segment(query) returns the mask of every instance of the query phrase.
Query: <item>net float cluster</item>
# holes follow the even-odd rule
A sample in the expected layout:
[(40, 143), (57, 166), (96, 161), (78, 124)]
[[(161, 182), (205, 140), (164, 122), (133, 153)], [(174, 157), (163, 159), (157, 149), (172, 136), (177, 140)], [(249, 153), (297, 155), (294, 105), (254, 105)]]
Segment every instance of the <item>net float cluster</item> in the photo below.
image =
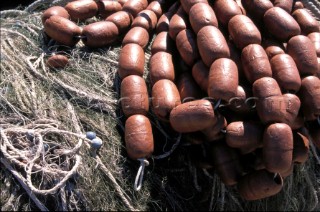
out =
[[(121, 108), (126, 117), (125, 128), (125, 141), (128, 157), (134, 160), (149, 159), (154, 151), (154, 141), (151, 123), (148, 116), (152, 111), (162, 124), (181, 134), (184, 141), (196, 145), (204, 145), (206, 152), (206, 160), (198, 163), (201, 168), (212, 170), (219, 175), (223, 183), (228, 186), (237, 186), (240, 195), (246, 200), (255, 200), (272, 196), (281, 191), (285, 178), (292, 174), (294, 165), (307, 162), (310, 142), (320, 149), (320, 79), (320, 24), (299, 1), (261, 0), (257, 1), (245, 0), (216, 0), (209, 3), (205, 0), (184, 0), (170, 3), (162, 1), (133, 0), (109, 1), (78, 0), (69, 2), (65, 7), (55, 6), (44, 11), (42, 18), (45, 34), (62, 45), (73, 47), (81, 40), (88, 48), (97, 48), (115, 44), (121, 38), (122, 47), (119, 57), (118, 74), (121, 80)], [(156, 34), (151, 47), (151, 55), (149, 63), (149, 84), (144, 79), (145, 49), (154, 35)], [(48, 59), (48, 66), (56, 68), (63, 67), (68, 64), (68, 58), (62, 55), (55, 55)], [(75, 23), (97, 16), (100, 21), (80, 27)]]

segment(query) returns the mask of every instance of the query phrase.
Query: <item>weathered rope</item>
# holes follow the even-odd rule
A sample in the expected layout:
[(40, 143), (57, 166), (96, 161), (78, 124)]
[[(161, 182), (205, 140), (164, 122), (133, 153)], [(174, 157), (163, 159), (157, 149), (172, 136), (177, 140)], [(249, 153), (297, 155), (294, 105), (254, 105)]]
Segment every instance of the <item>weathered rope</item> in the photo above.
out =
[[(111, 172), (105, 165), (101, 160), (99, 156), (95, 155), (95, 157), (94, 158), (97, 163), (97, 165), (107, 176), (111, 181), (112, 182), (114, 187), (116, 190), (118, 195), (122, 200), (125, 205), (132, 211), (136, 211), (136, 210), (125, 196), (125, 194), (122, 190), (122, 189), (119, 185), (114, 177)], [(71, 104), (68, 101), (67, 106), (68, 108), (71, 113), (72, 117), (71, 119), (72, 119), (74, 126), (76, 130), (79, 134), (81, 133), (81, 129), (79, 125), (78, 120), (76, 116), (75, 112)], [(87, 142), (86, 144), (89, 149), (90, 147), (90, 146)], [(85, 140), (88, 141), (88, 139)]]
[(3, 158), (0, 158), (1, 163), (6, 167), (6, 169), (10, 171), (14, 177), (18, 180), (21, 185), (25, 190), (28, 195), (33, 201), (36, 205), (41, 211), (49, 211), (48, 208), (46, 208), (40, 200), (36, 197), (28, 186), (26, 182), (26, 179), (18, 172), (12, 167), (8, 161)]
[(166, 152), (163, 154), (156, 156), (151, 157), (154, 159), (162, 159), (167, 157), (170, 156), (179, 145), (181, 140), (182, 135), (181, 132), (172, 147), (168, 152)]
[(306, 8), (310, 10), (312, 13), (313, 14), (315, 15), (318, 20), (320, 20), (320, 2), (317, 0), (302, 0), (302, 2)]

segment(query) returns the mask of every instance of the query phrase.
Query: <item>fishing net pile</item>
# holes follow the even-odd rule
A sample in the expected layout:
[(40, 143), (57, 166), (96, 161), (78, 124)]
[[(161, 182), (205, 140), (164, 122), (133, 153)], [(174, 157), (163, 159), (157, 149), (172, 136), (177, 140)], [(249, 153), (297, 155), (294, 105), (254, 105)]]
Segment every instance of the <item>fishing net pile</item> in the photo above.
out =
[[(113, 210), (217, 210), (221, 211), (246, 210), (283, 210), (288, 211), (319, 210), (320, 185), (319, 152), (313, 146), (309, 154), (309, 160), (304, 164), (294, 166), (293, 174), (286, 178), (284, 187), (280, 193), (272, 197), (255, 201), (243, 201), (234, 187), (225, 186), (216, 174), (198, 167), (194, 162), (197, 155), (201, 155), (202, 148), (186, 145), (178, 134), (172, 134), (163, 128), (153, 113), (149, 113), (155, 136), (156, 156), (169, 151), (169, 156), (162, 159), (153, 159), (145, 171), (142, 189), (138, 192), (133, 190), (133, 184), (139, 163), (127, 158), (124, 142), (124, 117), (119, 107), (120, 81), (117, 72), (120, 47), (121, 43), (103, 48), (89, 49), (80, 42), (75, 48), (62, 49), (48, 43), (48, 38), (44, 35), (41, 17), (43, 11), (53, 5), (65, 5), (67, 1), (59, 0), (54, 1), (39, 0), (23, 10), (11, 10), (1, 11), (1, 56), (0, 89), (1, 168), (0, 173), (1, 210)], [(50, 70), (46, 65), (47, 57), (58, 50), (69, 52), (70, 63), (63, 71)], [(90, 142), (84, 134), (88, 131), (94, 131), (103, 140), (103, 146), (97, 152), (90, 147)], [(146, 49), (145, 79), (148, 73), (148, 63), (151, 53), (152, 40)], [(178, 141), (181, 145), (172, 152), (170, 150)]]

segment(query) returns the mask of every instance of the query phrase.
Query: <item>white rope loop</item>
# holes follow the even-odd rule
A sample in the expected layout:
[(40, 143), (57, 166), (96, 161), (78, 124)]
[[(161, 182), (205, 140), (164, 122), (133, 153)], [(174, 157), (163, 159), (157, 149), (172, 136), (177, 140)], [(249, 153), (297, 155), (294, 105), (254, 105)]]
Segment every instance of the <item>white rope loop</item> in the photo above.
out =
[(141, 189), (142, 185), (143, 178), (144, 174), (144, 170), (146, 166), (149, 166), (149, 161), (144, 158), (139, 159), (137, 160), (140, 161), (140, 166), (137, 173), (134, 184), (134, 189), (135, 191), (139, 191)]

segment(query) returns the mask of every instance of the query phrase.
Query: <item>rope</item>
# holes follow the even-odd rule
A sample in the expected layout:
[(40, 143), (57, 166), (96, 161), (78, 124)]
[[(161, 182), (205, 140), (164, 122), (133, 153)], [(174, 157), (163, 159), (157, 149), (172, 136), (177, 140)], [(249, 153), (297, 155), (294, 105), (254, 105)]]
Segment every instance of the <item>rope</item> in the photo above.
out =
[[(97, 167), (99, 167), (102, 171), (110, 180), (113, 184), (114, 188), (116, 189), (117, 193), (123, 202), (129, 209), (131, 211), (136, 211), (136, 210), (131, 204), (129, 200), (130, 199), (126, 197), (127, 195), (120, 186), (115, 178), (112, 173), (101, 160), (99, 156), (95, 155), (93, 158), (97, 163)], [(72, 105), (68, 102), (67, 101), (67, 105), (72, 115), (72, 121), (75, 127), (76, 132), (80, 134), (78, 135), (82, 135), (81, 133), (82, 133), (79, 123), (78, 118), (77, 118), (74, 110)], [(85, 135), (83, 135), (85, 137), (83, 139), (86, 141), (85, 144), (89, 149), (90, 147), (89, 143), (92, 142), (88, 139), (87, 139)]]
[(316, 18), (320, 19), (320, 5), (319, 1), (313, 0), (302, 0), (302, 2), (306, 8), (307, 9), (309, 9), (312, 13), (310, 14), (314, 14), (316, 17)]
[(39, 0), (37, 1), (36, 1), (28, 6), (28, 7), (25, 8), (25, 11), (30, 12), (34, 11), (36, 9), (40, 6), (44, 5), (45, 4), (51, 3), (53, 1), (51, 0)]
[(215, 110), (219, 107), (221, 103), (221, 99), (219, 99), (214, 105), (214, 110)]
[(12, 9), (14, 10), (8, 10), (0, 11), (0, 16), (1, 18), (5, 18), (9, 16), (21, 16), (28, 15), (28, 12), (23, 11), (19, 10)]
[(50, 189), (45, 190), (41, 190), (34, 187), (31, 180), (31, 170), (33, 163), (30, 163), (30, 166), (27, 167), (27, 184), (31, 189), (32, 192), (44, 195), (53, 194), (57, 192), (57, 190), (63, 187), (67, 181), (68, 180), (75, 174), (81, 162), (81, 157), (78, 155), (76, 155), (76, 162), (72, 169), (69, 172), (57, 185)]
[(201, 186), (198, 184), (197, 169), (195, 166), (192, 166), (193, 173), (192, 171), (193, 179), (193, 181), (195, 189), (199, 192), (203, 191), (202, 190)]
[[(2, 137), (4, 143), (0, 145), (1, 152), (2, 152), (5, 158), (16, 165), (17, 165), (25, 169), (27, 165), (25, 163), (21, 162), (14, 157), (14, 155), (18, 155), (18, 157), (26, 161), (30, 160), (29, 159), (12, 145), (9, 141), (5, 133), (6, 130), (1, 129), (0, 131), (1, 139)], [(68, 172), (53, 168), (47, 167), (43, 167), (37, 164), (35, 164), (32, 168), (32, 170), (37, 171), (41, 171), (54, 176), (65, 176)], [(13, 151), (11, 152), (16, 154), (9, 154), (7, 151), (7, 146)], [(12, 130), (8, 132), (15, 132), (15, 131)], [(16, 131), (16, 132), (20, 132), (21, 131)]]
[(176, 142), (169, 151), (164, 153), (164, 154), (156, 156), (153, 156), (153, 159), (162, 159), (167, 157), (171, 155), (173, 151), (177, 148), (180, 143), (182, 135), (181, 132), (178, 137)]
[(131, 204), (128, 199), (128, 198), (125, 197), (126, 193), (123, 192), (122, 189), (111, 172), (102, 162), (98, 156), (96, 158), (97, 164), (98, 162), (99, 167), (107, 176), (110, 179), (114, 186), (117, 192), (117, 193), (124, 203), (129, 209), (131, 211), (136, 211), (136, 210)]
[(29, 187), (28, 187), (26, 183), (26, 179), (11, 166), (8, 161), (3, 158), (0, 158), (1, 163), (6, 167), (19, 182), (26, 191), (26, 192), (36, 205), (41, 211), (49, 211), (43, 204), (33, 193)]
[[(62, 188), (65, 185), (66, 181), (70, 179), (75, 173), (81, 162), (81, 157), (78, 155), (75, 156), (75, 164), (71, 170), (65, 173), (67, 174), (63, 178), (57, 185), (50, 189), (46, 190), (42, 190), (38, 189), (33, 186), (31, 174), (32, 174), (33, 167), (37, 167), (41, 170), (49, 171), (48, 167), (40, 167), (36, 162), (40, 157), (43, 153), (44, 143), (41, 133), (46, 132), (51, 130), (49, 129), (32, 129), (34, 130), (26, 129), (22, 129), (17, 127), (15, 128), (4, 129), (6, 130), (1, 129), (0, 133), (4, 143), (1, 144), (1, 151), (5, 157), (24, 168), (26, 173), (26, 179), (20, 181), (25, 183), (29, 190), (33, 193), (41, 194), (43, 195), (52, 194), (56, 193), (58, 189)], [(9, 133), (7, 132), (11, 133), (18, 134), (22, 132), (31, 132), (34, 137), (34, 142), (38, 141), (37, 148), (36, 152), (33, 158), (30, 162), (26, 164), (22, 163), (15, 158), (19, 157), (28, 161), (28, 159), (23, 151), (16, 149), (9, 141), (5, 133)], [(7, 154), (7, 145), (11, 149), (13, 154)], [(75, 149), (78, 147), (77, 145)], [(73, 151), (74, 153), (77, 151)]]
[(68, 210), (67, 207), (67, 202), (65, 190), (65, 187), (61, 188), (60, 187), (60, 191), (61, 205), (61, 209), (62, 211), (66, 211)]
[(22, 38), (36, 50), (42, 51), (41, 50), (41, 48), (39, 47), (27, 37), (26, 36), (22, 34), (17, 31), (3, 28), (1, 28), (1, 33), (8, 33), (12, 34), (17, 35)]
[(221, 187), (221, 194), (220, 192), (221, 196), (220, 199), (221, 205), (219, 205), (218, 211), (224, 211), (224, 207), (226, 202), (225, 201), (226, 188), (224, 184), (222, 182)]
[(214, 178), (206, 169), (202, 169), (203, 172), (205, 176), (206, 176), (211, 180), (215, 179)]
[(52, 3), (52, 5), (64, 5), (70, 1), (71, 0), (54, 0)]
[(137, 160), (140, 161), (140, 166), (137, 173), (134, 184), (134, 189), (135, 191), (139, 191), (141, 189), (142, 185), (142, 184), (144, 173), (145, 166), (149, 166), (149, 162), (144, 158), (140, 159)]
[(85, 91), (78, 90), (78, 89), (66, 84), (52, 75), (48, 73), (48, 77), (43, 75), (36, 70), (36, 68), (32, 65), (31, 61), (32, 57), (28, 57), (25, 61), (30, 69), (27, 69), (32, 73), (30, 74), (34, 74), (38, 79), (48, 82), (46, 81), (52, 81), (54, 85), (56, 85), (63, 89), (69, 93), (74, 95), (85, 100), (85, 101), (89, 103), (92, 108), (96, 108), (101, 110), (101, 109), (107, 112), (112, 116), (115, 117), (115, 115), (112, 110), (113, 110), (113, 108), (116, 103), (116, 101), (106, 99), (97, 95), (92, 93), (88, 93)]

